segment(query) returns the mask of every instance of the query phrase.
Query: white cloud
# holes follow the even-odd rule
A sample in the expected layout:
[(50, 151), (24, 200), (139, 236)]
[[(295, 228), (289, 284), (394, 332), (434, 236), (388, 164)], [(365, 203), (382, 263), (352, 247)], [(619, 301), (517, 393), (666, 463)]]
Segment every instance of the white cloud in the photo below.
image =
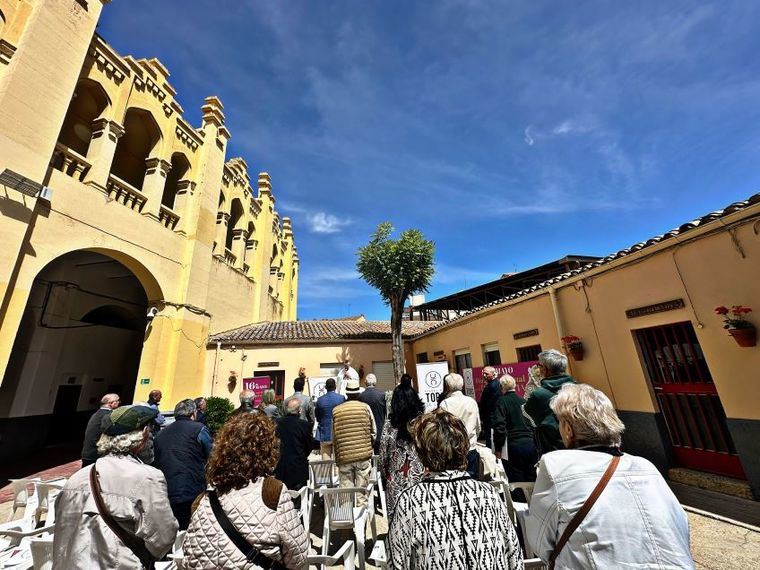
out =
[(315, 233), (326, 234), (331, 234), (340, 232), (342, 228), (352, 224), (354, 222), (349, 218), (338, 218), (337, 216), (323, 212), (317, 212), (312, 214), (307, 214), (307, 218), (310, 230)]

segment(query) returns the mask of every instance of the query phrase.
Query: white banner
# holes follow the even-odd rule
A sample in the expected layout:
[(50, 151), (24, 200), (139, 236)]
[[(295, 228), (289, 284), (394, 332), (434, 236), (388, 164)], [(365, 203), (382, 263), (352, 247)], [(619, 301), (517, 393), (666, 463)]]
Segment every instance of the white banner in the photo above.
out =
[(443, 390), (443, 379), (445, 375), (449, 373), (448, 362), (437, 362), (433, 363), (417, 364), (416, 366), (419, 389), (419, 396), (425, 406), (425, 412), (435, 409), (437, 406), (437, 400)]
[[(326, 393), (325, 383), (328, 378), (335, 378), (332, 376), (324, 376), (320, 377), (308, 377), (309, 387), (309, 395), (315, 403), (318, 398)], [(345, 382), (336, 380), (336, 392), (345, 395)]]
[(475, 398), (475, 390), (473, 378), (473, 372), (471, 368), (467, 368), (462, 370), (462, 374), (464, 382), (464, 394), (470, 397)]

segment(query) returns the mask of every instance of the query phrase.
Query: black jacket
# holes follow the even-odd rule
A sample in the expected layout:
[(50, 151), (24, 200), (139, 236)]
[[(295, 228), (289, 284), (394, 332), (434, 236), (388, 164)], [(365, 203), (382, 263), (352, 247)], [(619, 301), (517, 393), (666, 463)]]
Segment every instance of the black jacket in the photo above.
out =
[(512, 391), (502, 395), (496, 404), (493, 416), (493, 421), (492, 426), (494, 433), (493, 437), (495, 449), (500, 452), (506, 438), (509, 445), (526, 441), (533, 441), (533, 432), (527, 425), (524, 417), (522, 413), (522, 407), (525, 402), (525, 400)]
[[(162, 470), (166, 478), (170, 503), (179, 503), (192, 501), (202, 492), (206, 489), (205, 468), (209, 450), (200, 441), (206, 437), (211, 440), (204, 425), (183, 416), (178, 416), (173, 424), (161, 430), (155, 438), (155, 459), (154, 466)], [(201, 430), (206, 430), (206, 434), (201, 434)]]
[(500, 384), (498, 379), (494, 379), (485, 384), (479, 403), (479, 408), (482, 427), (484, 431), (491, 427), (492, 423), (492, 416), (497, 402), (501, 394)]
[(563, 384), (576, 381), (571, 377), (564, 374), (543, 379), (540, 387), (535, 389), (526, 401), (524, 411), (531, 419), (535, 425), (538, 448), (541, 454), (556, 450), (564, 449), (564, 447), (559, 430), (558, 420), (549, 405), (551, 400), (559, 391)]
[(95, 462), (98, 457), (96, 444), (102, 434), (102, 422), (106, 416), (110, 414), (112, 410), (108, 408), (101, 408), (93, 413), (88, 422), (85, 432), (81, 458), (87, 464)]
[(379, 444), (381, 438), (386, 416), (386, 396), (385, 392), (374, 387), (368, 387), (359, 395), (358, 400), (368, 405), (372, 411), (375, 421), (377, 434), (376, 432), (375, 444)]
[(280, 440), (281, 449), (280, 458), (275, 471), (275, 476), (286, 485), (288, 489), (297, 490), (304, 486), (308, 479), (308, 457), (312, 449), (312, 428), (308, 421), (300, 419), (298, 415), (288, 414), (287, 416), (276, 419), (277, 427), (277, 434)]

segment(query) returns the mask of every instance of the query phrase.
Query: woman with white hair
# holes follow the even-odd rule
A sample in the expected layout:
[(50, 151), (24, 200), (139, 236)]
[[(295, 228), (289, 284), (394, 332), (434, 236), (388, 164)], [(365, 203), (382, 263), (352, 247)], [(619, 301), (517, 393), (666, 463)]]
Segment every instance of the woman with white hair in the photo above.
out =
[(647, 459), (620, 452), (621, 438), (624, 427), (607, 396), (589, 385), (569, 383), (563, 386), (550, 404), (559, 422), (559, 430), (566, 449), (542, 455), (526, 522), (528, 541), (541, 559), (558, 568), (694, 568), (689, 548), (689, 532), (686, 514), (659, 472)]

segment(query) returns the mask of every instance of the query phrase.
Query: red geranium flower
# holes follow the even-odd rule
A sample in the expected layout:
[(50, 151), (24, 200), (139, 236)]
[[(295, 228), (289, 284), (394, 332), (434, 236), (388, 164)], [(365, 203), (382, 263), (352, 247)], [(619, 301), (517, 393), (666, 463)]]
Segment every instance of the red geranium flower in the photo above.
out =
[(729, 311), (727, 307), (723, 306), (720, 306), (715, 308), (715, 313), (719, 315), (726, 315)]

